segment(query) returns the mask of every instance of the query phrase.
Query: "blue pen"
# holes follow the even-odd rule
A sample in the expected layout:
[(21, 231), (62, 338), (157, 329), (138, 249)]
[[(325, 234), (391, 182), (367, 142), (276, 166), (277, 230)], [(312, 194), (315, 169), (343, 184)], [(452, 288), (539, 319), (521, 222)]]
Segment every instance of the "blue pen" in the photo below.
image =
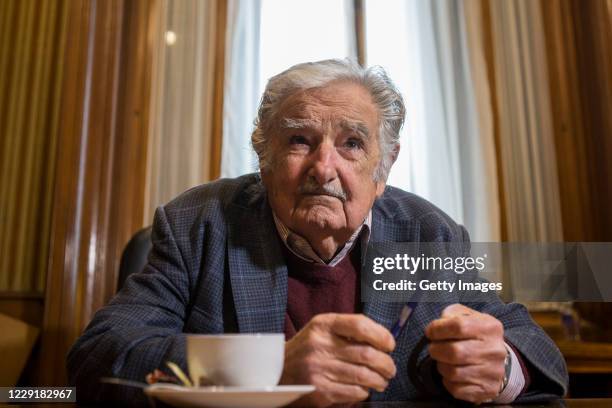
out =
[(391, 333), (396, 340), (398, 338), (403, 328), (406, 324), (409, 318), (414, 311), (418, 303), (419, 302), (413, 301), (411, 302), (406, 302), (402, 309), (400, 313), (399, 319), (397, 321), (393, 326), (391, 330)]

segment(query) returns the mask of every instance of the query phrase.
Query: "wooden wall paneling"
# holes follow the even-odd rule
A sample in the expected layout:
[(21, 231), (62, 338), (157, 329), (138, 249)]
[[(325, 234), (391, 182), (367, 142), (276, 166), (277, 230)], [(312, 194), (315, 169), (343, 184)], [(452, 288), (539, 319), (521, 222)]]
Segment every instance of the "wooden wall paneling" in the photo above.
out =
[(213, 119), (211, 140), (210, 165), (210, 179), (214, 180), (220, 177), (222, 144), (223, 134), (223, 112), (224, 98), (223, 100), (224, 89), (226, 46), (227, 14), (227, 4), (228, 0), (217, 0), (217, 32), (214, 71), (215, 83), (213, 102)]
[(117, 132), (114, 163), (112, 171), (113, 189), (106, 206), (109, 210), (111, 219), (120, 221), (110, 223), (108, 232), (109, 242), (106, 258), (103, 289), (96, 292), (97, 297), (93, 303), (93, 311), (105, 304), (116, 291), (116, 284), (121, 254), (128, 241), (143, 225), (147, 153), (148, 127), (150, 115), (151, 85), (153, 54), (157, 48), (155, 44), (159, 9), (159, 1), (140, 0), (126, 2), (119, 83), (116, 117)]
[(596, 236), (592, 219), (594, 209), (592, 199), (594, 193), (589, 182), (589, 141), (585, 132), (581, 106), (582, 102), (579, 90), (579, 73), (571, 12), (568, 0), (542, 0), (541, 3), (546, 42), (553, 121), (555, 146), (556, 151), (564, 234), (564, 240), (569, 241), (593, 240)]
[[(105, 18), (113, 18), (112, 14), (104, 16), (104, 6), (95, 1), (80, 0), (69, 2), (66, 53), (64, 57), (65, 73), (63, 80), (60, 120), (61, 139), (58, 145), (58, 157), (54, 198), (51, 252), (47, 282), (45, 310), (39, 368), (37, 374), (38, 384), (53, 385), (65, 383), (64, 364), (65, 353), (78, 333), (85, 317), (83, 312), (92, 293), (92, 267), (96, 252), (97, 232), (95, 221), (101, 169), (106, 164), (102, 141), (96, 139), (90, 132), (92, 125), (103, 126), (104, 118), (100, 116), (106, 98), (98, 92), (112, 88), (112, 84), (104, 83), (103, 89), (96, 85), (95, 74), (101, 74), (96, 65), (107, 66), (99, 59), (101, 51), (112, 42), (100, 37)], [(88, 256), (91, 248), (94, 256)]]
[(42, 341), (36, 381), (44, 385), (65, 384), (65, 355), (93, 314), (114, 293), (117, 270), (121, 250), (133, 232), (142, 226), (143, 194), (146, 157), (146, 132), (151, 46), (148, 42), (150, 12), (156, 3), (144, 0), (75, 0), (68, 2), (67, 46), (63, 61), (65, 68), (63, 79), (59, 129), (62, 134), (57, 149), (58, 154), (53, 211), (52, 241), (48, 275)]
[(587, 182), (593, 186), (592, 198), (595, 203), (591, 218), (596, 227), (595, 241), (612, 241), (612, 215), (610, 211), (612, 207), (612, 43), (612, 6), (609, 1), (589, 1), (571, 0), (569, 8), (573, 21), (581, 98), (582, 115), (585, 119), (584, 124), (586, 138), (590, 145), (589, 155), (590, 173)]
[(612, 216), (609, 210), (612, 206), (612, 126), (612, 45), (610, 2), (600, 1), (558, 0), (541, 0), (541, 6), (543, 10), (549, 65), (550, 88), (552, 96), (553, 117), (564, 228), (564, 240), (569, 241), (612, 241)]

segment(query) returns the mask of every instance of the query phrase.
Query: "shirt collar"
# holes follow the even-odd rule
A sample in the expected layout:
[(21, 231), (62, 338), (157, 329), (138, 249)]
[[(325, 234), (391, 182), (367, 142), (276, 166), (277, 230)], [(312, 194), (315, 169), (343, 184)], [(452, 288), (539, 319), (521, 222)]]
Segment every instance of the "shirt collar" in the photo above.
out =
[(293, 253), (301, 259), (311, 262), (331, 266), (335, 266), (348, 254), (360, 237), (360, 242), (367, 244), (369, 240), (372, 220), (372, 211), (370, 210), (362, 224), (358, 227), (341, 249), (329, 262), (326, 262), (319, 257), (310, 244), (305, 238), (292, 231), (273, 213), (274, 220), (278, 233), (286, 247)]

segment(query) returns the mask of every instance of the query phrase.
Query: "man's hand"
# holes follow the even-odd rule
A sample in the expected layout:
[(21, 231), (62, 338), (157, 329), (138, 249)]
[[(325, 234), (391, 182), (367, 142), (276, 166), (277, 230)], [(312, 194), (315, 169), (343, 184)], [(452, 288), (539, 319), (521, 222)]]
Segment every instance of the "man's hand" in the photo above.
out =
[(395, 348), (395, 340), (387, 329), (364, 315), (352, 314), (321, 314), (316, 316), (286, 344), (284, 368), (280, 384), (311, 384), (316, 386), (315, 392), (299, 400), (297, 405), (312, 406), (325, 406), (337, 403), (350, 403), (364, 400), (368, 397), (370, 388), (381, 392), (387, 387), (388, 381), (396, 374), (396, 368), (391, 357), (387, 354)]
[(492, 400), (499, 394), (504, 375), (504, 362), (507, 352), (504, 342), (504, 330), (501, 322), (489, 314), (484, 314), (459, 304), (454, 304), (445, 308), (440, 318), (431, 322), (425, 329), (425, 334), (430, 340), (429, 351), (430, 357), (437, 361), (437, 368), (443, 379), (444, 386), (455, 398), (475, 403), (480, 403)]

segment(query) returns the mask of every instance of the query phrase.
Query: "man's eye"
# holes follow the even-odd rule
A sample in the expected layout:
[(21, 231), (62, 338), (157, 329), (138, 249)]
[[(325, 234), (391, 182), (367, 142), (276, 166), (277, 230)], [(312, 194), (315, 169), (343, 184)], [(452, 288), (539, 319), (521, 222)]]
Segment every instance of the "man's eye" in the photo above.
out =
[(344, 143), (345, 147), (346, 147), (350, 149), (361, 149), (363, 146), (362, 142), (360, 140), (356, 139), (349, 139)]
[(294, 135), (290, 137), (289, 143), (292, 145), (308, 145), (308, 141), (306, 137), (301, 135)]

